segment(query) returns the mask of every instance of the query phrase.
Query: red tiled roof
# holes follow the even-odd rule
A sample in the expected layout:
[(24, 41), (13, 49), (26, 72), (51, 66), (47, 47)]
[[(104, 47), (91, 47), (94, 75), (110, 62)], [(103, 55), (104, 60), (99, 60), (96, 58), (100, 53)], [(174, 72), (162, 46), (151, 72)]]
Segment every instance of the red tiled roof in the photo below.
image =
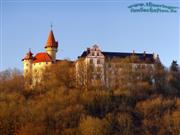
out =
[(55, 41), (54, 35), (52, 29), (49, 34), (48, 39), (46, 43), (45, 48), (49, 47), (53, 47), (57, 48), (58, 47), (58, 43), (59, 42)]
[(34, 58), (33, 63), (44, 62), (52, 62), (52, 58), (51, 57), (48, 53), (44, 52), (40, 52), (42, 53), (37, 53)]

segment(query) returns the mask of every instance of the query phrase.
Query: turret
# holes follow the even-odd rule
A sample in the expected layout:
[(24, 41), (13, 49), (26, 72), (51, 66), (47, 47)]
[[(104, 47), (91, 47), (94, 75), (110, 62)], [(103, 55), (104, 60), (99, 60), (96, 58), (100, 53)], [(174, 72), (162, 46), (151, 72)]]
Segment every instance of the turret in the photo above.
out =
[(32, 64), (34, 57), (33, 58), (33, 54), (30, 49), (29, 51), (26, 55), (22, 60), (24, 65), (24, 76), (26, 76), (31, 75), (32, 71)]
[(53, 62), (57, 61), (56, 60), (56, 54), (58, 50), (57, 51), (58, 46), (58, 42), (56, 41), (55, 40), (54, 35), (52, 29), (49, 34), (48, 39), (45, 46), (46, 51), (51, 57)]

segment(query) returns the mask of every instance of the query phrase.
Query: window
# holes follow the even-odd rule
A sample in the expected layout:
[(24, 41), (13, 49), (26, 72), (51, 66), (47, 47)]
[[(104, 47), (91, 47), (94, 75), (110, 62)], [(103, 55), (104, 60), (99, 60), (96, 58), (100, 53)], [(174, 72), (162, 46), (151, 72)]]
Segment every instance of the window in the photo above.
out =
[(145, 69), (146, 65), (145, 67), (145, 64), (142, 64), (141, 67), (143, 69)]
[(97, 64), (100, 64), (100, 59), (97, 59)]
[(97, 74), (96, 77), (97, 80), (100, 80), (101, 78), (101, 74)]
[(97, 56), (99, 56), (99, 52), (97, 52)]
[(93, 59), (90, 59), (90, 64), (93, 64)]
[(92, 52), (92, 56), (94, 56), (94, 52)]
[(101, 67), (97, 67), (96, 69), (98, 73), (101, 72), (102, 72), (102, 71)]

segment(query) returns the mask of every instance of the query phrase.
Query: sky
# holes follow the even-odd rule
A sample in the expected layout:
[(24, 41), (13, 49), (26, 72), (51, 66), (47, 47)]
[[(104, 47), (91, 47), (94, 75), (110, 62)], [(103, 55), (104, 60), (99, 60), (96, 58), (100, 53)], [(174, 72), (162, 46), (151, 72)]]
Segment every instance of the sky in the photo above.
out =
[(76, 60), (77, 58), (86, 48), (96, 44), (100, 47), (102, 51), (119, 52), (132, 52), (134, 49), (138, 54), (145, 51), (148, 53), (154, 53), (159, 54), (161, 62), (167, 67), (171, 64), (172, 60), (177, 60), (180, 64), (180, 9), (177, 9), (177, 13), (159, 13), (131, 12), (128, 6), (139, 3), (151, 2), (157, 4), (161, 4), (180, 7), (180, 0), (110, 0), (43, 0), (1, 0), (0, 13), (1, 19), (0, 24), (0, 71), (11, 68), (23, 69), (22, 59), (30, 48), (34, 54), (45, 51), (44, 47), (50, 30), (51, 29), (50, 25), (53, 24), (53, 31), (56, 39), (59, 43), (59, 47), (57, 55), (57, 59), (67, 59)]

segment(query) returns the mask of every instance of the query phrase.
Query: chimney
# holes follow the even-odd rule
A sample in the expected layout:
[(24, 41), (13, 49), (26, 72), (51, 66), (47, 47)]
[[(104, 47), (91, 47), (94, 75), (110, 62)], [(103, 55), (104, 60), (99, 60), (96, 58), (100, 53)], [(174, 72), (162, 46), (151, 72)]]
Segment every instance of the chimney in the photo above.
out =
[(135, 54), (135, 50), (133, 50), (133, 54)]
[(161, 63), (160, 60), (159, 55), (157, 53), (156, 61), (157, 63)]
[(144, 57), (146, 57), (146, 51), (144, 51), (143, 54)]
[(91, 53), (90, 52), (90, 48), (87, 48), (87, 54)]
[(157, 56), (153, 51), (153, 59), (156, 59), (157, 57)]

